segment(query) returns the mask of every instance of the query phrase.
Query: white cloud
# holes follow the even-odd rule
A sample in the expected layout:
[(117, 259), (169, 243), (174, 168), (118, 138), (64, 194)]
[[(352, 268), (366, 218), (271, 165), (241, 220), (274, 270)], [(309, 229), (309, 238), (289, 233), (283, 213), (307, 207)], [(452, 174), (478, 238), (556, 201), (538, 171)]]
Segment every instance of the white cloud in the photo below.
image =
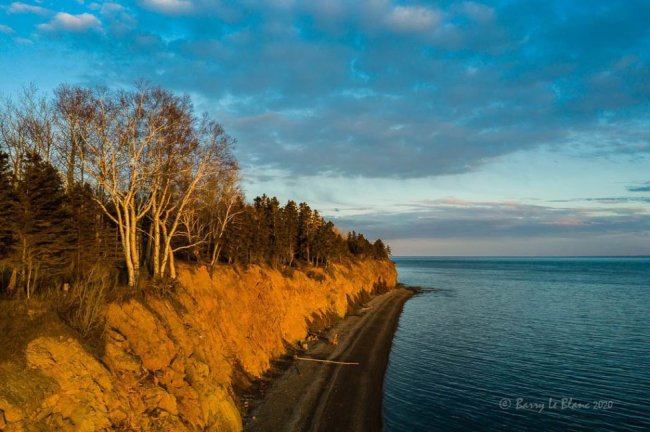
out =
[(20, 37), (17, 37), (14, 39), (16, 43), (24, 45), (32, 45), (33, 43), (34, 42), (29, 39), (28, 39)]
[(50, 10), (40, 6), (31, 5), (26, 3), (18, 2), (12, 2), (7, 9), (7, 13), (13, 14), (22, 13), (33, 13), (39, 15), (46, 15), (50, 13)]
[(32, 13), (41, 15), (45, 15), (51, 12), (47, 9), (39, 6), (33, 5), (28, 4), (20, 2), (12, 2), (7, 9), (7, 13), (11, 14), (26, 13)]
[(462, 13), (472, 19), (478, 22), (484, 23), (492, 21), (494, 19), (495, 15), (494, 9), (485, 5), (469, 1), (467, 1), (462, 4), (461, 9)]
[(0, 33), (11, 34), (15, 33), (14, 32), (14, 30), (10, 27), (9, 26), (0, 24)]
[(141, 0), (140, 2), (142, 6), (156, 11), (168, 14), (174, 14), (187, 12), (191, 10), (193, 6), (192, 2), (188, 0)]
[(103, 14), (120, 12), (125, 10), (124, 6), (121, 5), (116, 3), (110, 2), (105, 2), (101, 7), (101, 13)]
[(101, 23), (94, 15), (87, 13), (83, 13), (78, 15), (74, 15), (62, 12), (56, 14), (50, 22), (46, 24), (41, 24), (37, 27), (42, 30), (51, 31), (84, 32), (88, 30), (97, 30), (101, 29)]
[(389, 13), (386, 19), (388, 26), (397, 31), (406, 32), (421, 32), (433, 29), (437, 25), (441, 22), (442, 18), (441, 12), (426, 7), (416, 6), (397, 6)]

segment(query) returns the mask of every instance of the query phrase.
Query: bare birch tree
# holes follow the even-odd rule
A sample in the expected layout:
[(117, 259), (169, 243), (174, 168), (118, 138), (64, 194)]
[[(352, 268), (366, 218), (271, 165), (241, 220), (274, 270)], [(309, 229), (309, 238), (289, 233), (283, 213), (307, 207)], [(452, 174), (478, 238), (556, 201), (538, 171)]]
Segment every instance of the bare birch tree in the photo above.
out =
[[(225, 159), (234, 160), (229, 152), (231, 140), (217, 123), (204, 117), (196, 119), (189, 98), (176, 96), (159, 88), (140, 87), (135, 91), (95, 91), (90, 98), (94, 110), (87, 123), (77, 128), (81, 138), (87, 172), (98, 188), (97, 201), (108, 218), (117, 225), (124, 253), (129, 285), (134, 287), (139, 277), (143, 257), (141, 253), (144, 235), (150, 247), (151, 267), (154, 278), (176, 277), (174, 251), (193, 246), (187, 243), (175, 244), (175, 240), (183, 229), (187, 214), (195, 211), (197, 191), (205, 184), (204, 179), (223, 168)], [(147, 232), (142, 226), (145, 219), (151, 226)]]
[(94, 111), (92, 92), (87, 89), (62, 85), (55, 90), (55, 106), (56, 114), (55, 121), (58, 134), (58, 138), (55, 144), (61, 169), (65, 179), (68, 191), (74, 186), (75, 180), (80, 184), (85, 184), (85, 150), (82, 137), (89, 134), (87, 129), (90, 125), (90, 121)]
[(160, 119), (157, 101), (151, 91), (144, 87), (132, 92), (99, 90), (94, 92), (92, 101), (95, 110), (85, 131), (81, 136), (88, 161), (88, 174), (94, 181), (98, 189), (97, 202), (108, 218), (116, 224), (122, 246), (128, 277), (128, 285), (134, 287), (139, 279), (141, 258), (140, 223), (152, 207), (151, 182), (151, 168), (147, 165), (151, 159), (149, 154), (155, 145), (158, 135), (164, 128), (164, 124)]

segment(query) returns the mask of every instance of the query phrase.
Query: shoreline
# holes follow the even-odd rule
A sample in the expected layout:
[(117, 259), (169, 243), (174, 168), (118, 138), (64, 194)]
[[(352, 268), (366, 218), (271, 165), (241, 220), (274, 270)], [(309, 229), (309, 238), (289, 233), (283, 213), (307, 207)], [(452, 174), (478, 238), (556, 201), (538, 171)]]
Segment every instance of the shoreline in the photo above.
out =
[(325, 363), (295, 359), (290, 360), (289, 367), (272, 377), (261, 380), (267, 386), (262, 396), (247, 401), (248, 408), (244, 415), (244, 430), (252, 432), (283, 431), (378, 431), (382, 429), (383, 382), (395, 331), (405, 302), (418, 291), (400, 285), (386, 293), (374, 296), (368, 303), (336, 324), (321, 336), (338, 339), (338, 343), (333, 345), (321, 339), (310, 344), (308, 349), (299, 355), (302, 359), (309, 358), (354, 364)]

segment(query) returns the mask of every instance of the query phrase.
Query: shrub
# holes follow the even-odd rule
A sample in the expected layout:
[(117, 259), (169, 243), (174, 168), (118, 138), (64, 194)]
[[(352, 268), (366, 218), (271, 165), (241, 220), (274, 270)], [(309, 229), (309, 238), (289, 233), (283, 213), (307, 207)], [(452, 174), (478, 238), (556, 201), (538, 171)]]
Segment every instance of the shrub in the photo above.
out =
[(83, 277), (70, 284), (68, 288), (59, 292), (56, 301), (60, 315), (68, 325), (77, 330), (84, 338), (103, 327), (104, 321), (104, 307), (110, 294), (117, 284), (117, 278), (108, 270), (96, 263)]

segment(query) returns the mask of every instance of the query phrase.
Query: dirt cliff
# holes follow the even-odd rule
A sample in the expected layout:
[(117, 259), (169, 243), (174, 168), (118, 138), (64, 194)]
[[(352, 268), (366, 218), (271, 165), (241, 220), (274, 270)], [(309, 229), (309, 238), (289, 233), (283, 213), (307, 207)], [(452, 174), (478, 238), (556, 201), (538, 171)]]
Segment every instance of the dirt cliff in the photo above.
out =
[(45, 308), (27, 307), (24, 312), (14, 311), (2, 326), (10, 330), (18, 325), (29, 329), (29, 337), (24, 342), (0, 348), (11, 352), (0, 353), (0, 431), (82, 431), (117, 430), (240, 431), (243, 425), (233, 388), (237, 376), (258, 377), (270, 368), (271, 360), (285, 353), (287, 345), (305, 338), (309, 327), (321, 325), (330, 319), (344, 316), (352, 302), (378, 289), (390, 288), (396, 284), (396, 270), (391, 262), (366, 261), (355, 264), (332, 266), (328, 269), (309, 269), (286, 272), (254, 266), (246, 270), (220, 266), (211, 276), (205, 268), (185, 267), (179, 273), (180, 287), (169, 297), (151, 296), (106, 305), (106, 325), (100, 349), (90, 351), (64, 324), (51, 322), (57, 317)]

